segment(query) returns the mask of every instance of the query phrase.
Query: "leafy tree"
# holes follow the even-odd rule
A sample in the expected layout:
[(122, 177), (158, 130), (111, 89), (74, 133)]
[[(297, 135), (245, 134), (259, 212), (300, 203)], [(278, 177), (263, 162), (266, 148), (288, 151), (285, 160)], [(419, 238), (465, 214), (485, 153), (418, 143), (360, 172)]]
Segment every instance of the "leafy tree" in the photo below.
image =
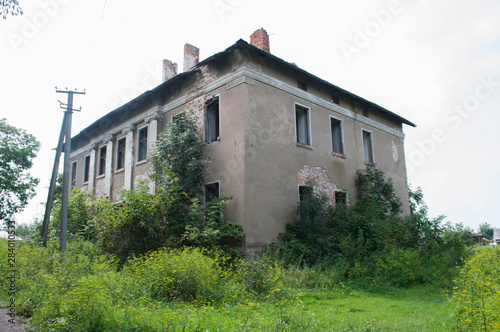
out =
[(484, 238), (489, 240), (493, 240), (494, 230), (489, 223), (483, 223), (479, 225), (479, 232), (481, 232), (482, 233)]
[(0, 13), (3, 17), (3, 19), (6, 19), (9, 13), (14, 16), (21, 15), (24, 13), (19, 5), (19, 1), (15, 0), (0, 0)]
[(385, 214), (398, 215), (400, 214), (402, 205), (398, 197), (395, 192), (392, 179), (390, 178), (386, 181), (384, 172), (376, 168), (374, 164), (367, 165), (365, 170), (356, 172), (357, 178), (355, 183), (358, 191), (358, 203), (364, 206), (369, 205), (378, 207), (379, 211)]
[(176, 114), (172, 123), (167, 129), (167, 131), (161, 134), (160, 138), (156, 144), (156, 149), (150, 159), (154, 170), (152, 177), (160, 187), (164, 188), (167, 193), (170, 189), (177, 193), (184, 193), (189, 197), (193, 197), (201, 192), (201, 185), (203, 182), (203, 174), (204, 166), (202, 162), (203, 152), (203, 147), (197, 131), (196, 121), (196, 117), (186, 114), (186, 111)]
[(33, 177), (27, 172), (32, 166), (40, 145), (34, 136), (21, 129), (9, 125), (5, 119), (0, 119), (0, 219), (6, 221), (16, 213), (22, 211), (28, 202), (35, 194), (35, 188), (40, 180)]

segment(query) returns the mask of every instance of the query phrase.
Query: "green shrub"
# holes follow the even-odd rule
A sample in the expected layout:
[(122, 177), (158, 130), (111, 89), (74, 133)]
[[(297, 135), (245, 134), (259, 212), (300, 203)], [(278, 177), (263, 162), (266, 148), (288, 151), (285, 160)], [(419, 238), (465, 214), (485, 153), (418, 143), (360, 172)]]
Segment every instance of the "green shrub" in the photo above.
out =
[(124, 267), (123, 274), (130, 276), (134, 276), (152, 299), (167, 301), (184, 301), (202, 303), (228, 301), (239, 292), (234, 274), (229, 270), (221, 268), (226, 258), (214, 252), (209, 253), (201, 249), (195, 248), (185, 248), (183, 249), (162, 249), (132, 260)]
[(473, 255), (467, 261), (461, 270), (454, 289), (451, 304), (455, 312), (458, 326), (460, 331), (500, 331), (500, 263), (500, 247), (477, 247)]

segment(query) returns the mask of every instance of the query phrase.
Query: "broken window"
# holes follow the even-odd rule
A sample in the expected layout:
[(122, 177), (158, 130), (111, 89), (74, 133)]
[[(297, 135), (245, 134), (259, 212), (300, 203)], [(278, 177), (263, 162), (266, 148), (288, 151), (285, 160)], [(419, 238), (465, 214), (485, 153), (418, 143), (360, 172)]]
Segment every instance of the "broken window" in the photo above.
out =
[(374, 163), (373, 148), (372, 133), (367, 131), (363, 130), (363, 141), (364, 159), (365, 163)]
[(309, 109), (298, 105), (297, 104), (295, 108), (296, 114), (296, 135), (297, 143), (305, 144), (306, 145), (310, 145), (309, 128)]
[(347, 205), (347, 193), (339, 191), (335, 192), (335, 202), (336, 206), (343, 205)]
[(331, 120), (331, 125), (332, 145), (332, 149), (334, 153), (340, 154), (344, 154), (343, 142), (342, 137), (342, 121), (339, 120), (332, 117)]
[(220, 117), (219, 112), (219, 101), (216, 97), (216, 99), (207, 105), (206, 114), (207, 115), (206, 122), (206, 137), (207, 143), (211, 143), (218, 140), (220, 135), (219, 120)]
[(220, 197), (219, 194), (219, 183), (218, 182), (214, 183), (208, 184), (204, 186), (205, 202), (207, 203), (213, 199), (216, 198)]
[(99, 163), (98, 176), (103, 175), (105, 174), (106, 164), (106, 150), (107, 146), (102, 146), (99, 150)]
[(77, 168), (77, 163), (76, 161), (72, 163), (71, 168), (71, 183), (72, 183), (76, 180)]
[(89, 181), (90, 165), (90, 155), (86, 155), (84, 159), (84, 174), (83, 183), (87, 183)]
[(117, 145), (117, 155), (116, 166), (117, 170), (123, 169), (124, 167), (125, 158), (125, 154), (126, 138), (121, 138), (123, 139), (118, 140)]
[(148, 131), (148, 127), (145, 127), (139, 130), (138, 151), (138, 162), (146, 160), (147, 156), (147, 151)]

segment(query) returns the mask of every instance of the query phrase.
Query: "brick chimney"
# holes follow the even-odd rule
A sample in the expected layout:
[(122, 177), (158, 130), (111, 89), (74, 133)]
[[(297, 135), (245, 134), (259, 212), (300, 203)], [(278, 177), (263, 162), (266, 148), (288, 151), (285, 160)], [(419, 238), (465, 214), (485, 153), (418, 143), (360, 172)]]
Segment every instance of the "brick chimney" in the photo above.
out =
[(259, 48), (269, 53), (270, 53), (269, 36), (267, 32), (262, 28), (260, 29), (255, 31), (250, 37), (250, 44)]
[(177, 63), (173, 63), (172, 61), (165, 59), (163, 61), (162, 81), (163, 82), (164, 82), (177, 75), (177, 67), (178, 69)]
[(184, 66), (183, 71), (186, 72), (199, 63), (199, 48), (196, 47), (192, 45), (186, 43), (184, 46)]

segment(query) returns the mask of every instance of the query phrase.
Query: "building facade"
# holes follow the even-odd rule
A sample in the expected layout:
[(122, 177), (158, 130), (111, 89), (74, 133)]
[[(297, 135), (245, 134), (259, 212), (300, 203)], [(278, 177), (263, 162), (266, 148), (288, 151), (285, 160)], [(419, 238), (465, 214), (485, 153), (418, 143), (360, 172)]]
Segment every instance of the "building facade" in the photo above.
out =
[[(356, 198), (355, 175), (357, 170), (363, 170), (367, 163), (376, 163), (378, 168), (394, 181), (396, 192), (403, 203), (404, 213), (409, 213), (403, 125), (416, 126), (409, 121), (379, 106), (319, 78), (271, 54), (269, 47), (269, 37), (263, 28), (251, 35), (250, 43), (240, 40), (225, 50), (199, 62), (199, 50), (190, 44), (185, 45), (184, 72), (177, 74), (177, 64), (164, 60), (163, 83), (102, 117), (72, 139), (72, 173), (78, 187), (119, 201), (121, 189), (134, 189), (140, 180), (148, 181), (150, 169), (147, 158), (159, 136), (167, 127), (177, 113), (184, 110), (197, 116), (200, 133), (203, 137), (206, 170), (205, 183), (205, 195), (207, 199), (214, 196), (235, 196), (225, 211), (226, 219), (241, 223), (246, 234), (245, 242), (250, 249), (278, 241), (279, 233), (285, 231), (285, 225), (296, 218), (293, 213), (302, 192), (310, 190), (326, 195), (332, 205), (342, 202), (348, 203)], [(150, 187), (153, 192), (156, 184), (149, 182)]]

